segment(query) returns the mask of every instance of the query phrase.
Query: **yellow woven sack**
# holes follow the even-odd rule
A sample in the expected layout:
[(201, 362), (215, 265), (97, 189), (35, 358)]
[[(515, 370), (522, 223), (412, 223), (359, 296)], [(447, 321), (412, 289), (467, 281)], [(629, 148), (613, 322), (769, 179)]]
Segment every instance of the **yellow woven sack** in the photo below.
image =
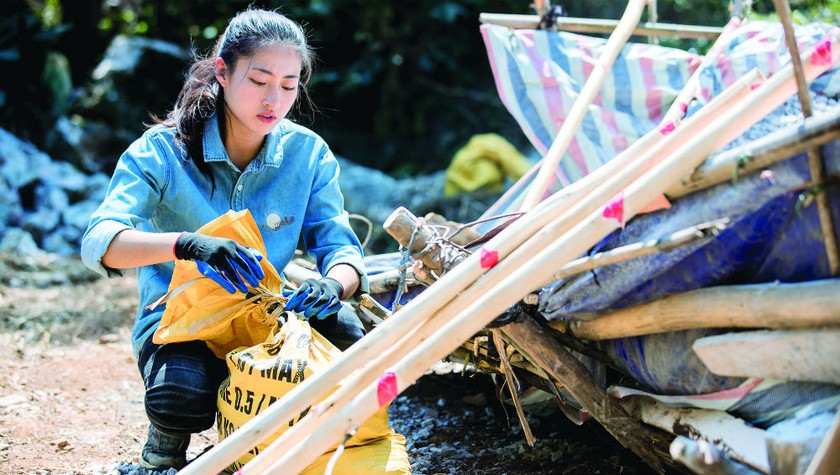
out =
[[(282, 297), (283, 279), (266, 257), (259, 262), (265, 274), (259, 286), (244, 294), (240, 292), (231, 294), (210, 279), (201, 275), (193, 261), (177, 260), (167, 294), (157, 302), (166, 302), (166, 307), (158, 328), (153, 336), (153, 342), (158, 344), (199, 340), (204, 340), (217, 357), (224, 359), (228, 352), (243, 346), (251, 346), (265, 341), (277, 332), (276, 316), (285, 309), (286, 298)], [(195, 232), (236, 240), (241, 244), (257, 249), (264, 256), (268, 256), (257, 225), (249, 210), (230, 211), (205, 225)]]
[[(308, 322), (292, 317), (285, 323), (274, 338), (263, 343), (231, 352), (226, 359), (231, 374), (220, 387), (218, 394), (217, 430), (220, 441), (229, 435), (314, 373), (324, 370), (341, 352), (311, 327)], [(360, 425), (355, 435), (348, 440), (333, 472), (337, 475), (378, 474), (389, 475), (410, 474), (410, 466), (405, 448), (405, 438), (390, 429), (386, 405)], [(231, 465), (232, 472), (239, 469), (307, 413), (308, 409), (281, 429), (268, 437)], [(322, 474), (336, 447), (318, 458), (303, 474)]]

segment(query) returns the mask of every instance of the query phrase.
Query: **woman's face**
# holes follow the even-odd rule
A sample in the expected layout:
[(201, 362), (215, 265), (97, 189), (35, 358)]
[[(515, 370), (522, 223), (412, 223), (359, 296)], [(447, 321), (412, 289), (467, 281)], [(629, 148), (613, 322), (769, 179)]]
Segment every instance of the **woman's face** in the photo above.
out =
[(261, 140), (285, 117), (297, 99), (302, 63), (294, 48), (282, 45), (270, 45), (259, 49), (254, 56), (240, 58), (231, 70), (220, 57), (216, 59), (216, 73), (218, 81), (224, 89), (226, 106), (229, 113), (228, 130), (242, 140), (252, 135)]

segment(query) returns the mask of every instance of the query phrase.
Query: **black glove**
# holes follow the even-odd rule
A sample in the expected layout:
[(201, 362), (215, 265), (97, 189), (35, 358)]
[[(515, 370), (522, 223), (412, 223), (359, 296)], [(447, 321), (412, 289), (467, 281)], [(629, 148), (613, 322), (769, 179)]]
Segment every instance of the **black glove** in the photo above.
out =
[(243, 281), (243, 277), (250, 287), (255, 287), (259, 285), (259, 280), (265, 277), (264, 273), (259, 263), (262, 258), (261, 254), (254, 249), (242, 245), (233, 240), (194, 233), (185, 232), (180, 235), (175, 244), (174, 249), (175, 256), (179, 259), (196, 261), (198, 269), (202, 274), (212, 279), (229, 292), (234, 293), (238, 290), (247, 294), (248, 288)]
[(341, 296), (344, 290), (342, 284), (333, 278), (327, 277), (319, 279), (310, 278), (305, 280), (297, 290), (290, 296), (286, 306), (286, 310), (301, 314), (307, 319), (313, 316), (319, 319), (323, 319), (338, 312), (341, 306)]

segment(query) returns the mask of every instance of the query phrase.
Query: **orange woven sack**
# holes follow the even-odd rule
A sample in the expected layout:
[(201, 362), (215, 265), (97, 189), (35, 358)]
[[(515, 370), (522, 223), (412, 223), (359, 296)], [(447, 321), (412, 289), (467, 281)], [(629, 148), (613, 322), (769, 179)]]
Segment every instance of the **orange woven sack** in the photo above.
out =
[[(240, 292), (231, 294), (210, 279), (201, 275), (193, 261), (178, 260), (166, 295), (150, 307), (166, 302), (166, 307), (158, 328), (153, 336), (153, 342), (158, 344), (199, 340), (204, 340), (217, 357), (224, 359), (228, 352), (243, 346), (247, 347), (270, 339), (277, 331), (277, 318), (285, 309), (286, 300), (281, 293), (284, 282), (280, 274), (265, 257), (260, 263), (265, 275), (259, 286), (244, 294)], [(257, 249), (264, 256), (268, 256), (257, 225), (249, 210), (237, 211), (230, 211), (205, 225), (195, 232), (218, 237), (230, 238), (244, 245)]]

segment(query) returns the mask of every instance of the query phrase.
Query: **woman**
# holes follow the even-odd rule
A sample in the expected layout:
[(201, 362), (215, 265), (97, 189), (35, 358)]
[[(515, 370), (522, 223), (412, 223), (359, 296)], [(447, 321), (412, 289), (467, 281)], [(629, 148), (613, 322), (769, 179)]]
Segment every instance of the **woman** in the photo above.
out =
[[(301, 236), (324, 278), (308, 280), (290, 296), (287, 309), (313, 319), (312, 326), (342, 350), (364, 335), (363, 325), (352, 311), (341, 310), (340, 300), (368, 287), (361, 247), (348, 222), (338, 184), (339, 165), (323, 140), (311, 131), (286, 119), (310, 79), (313, 57), (301, 26), (276, 12), (250, 8), (234, 16), (210, 56), (194, 62), (176, 103), (166, 119), (148, 129), (120, 158), (105, 199), (93, 216), (82, 243), (81, 256), (88, 266), (106, 276), (122, 276), (121, 269), (138, 267), (140, 303), (131, 341), (146, 388), (145, 407), (151, 424), (140, 462), (146, 468), (160, 470), (185, 466), (190, 435), (212, 427), (216, 411), (216, 391), (227, 374), (225, 362), (216, 358), (201, 341), (156, 346), (152, 339), (164, 309), (149, 310), (145, 307), (166, 292), (177, 259), (195, 260), (203, 273), (231, 292), (245, 292), (263, 277), (258, 261), (266, 257), (279, 270), (290, 262)], [(268, 256), (230, 240), (190, 232), (230, 210), (248, 209), (260, 226)]]

